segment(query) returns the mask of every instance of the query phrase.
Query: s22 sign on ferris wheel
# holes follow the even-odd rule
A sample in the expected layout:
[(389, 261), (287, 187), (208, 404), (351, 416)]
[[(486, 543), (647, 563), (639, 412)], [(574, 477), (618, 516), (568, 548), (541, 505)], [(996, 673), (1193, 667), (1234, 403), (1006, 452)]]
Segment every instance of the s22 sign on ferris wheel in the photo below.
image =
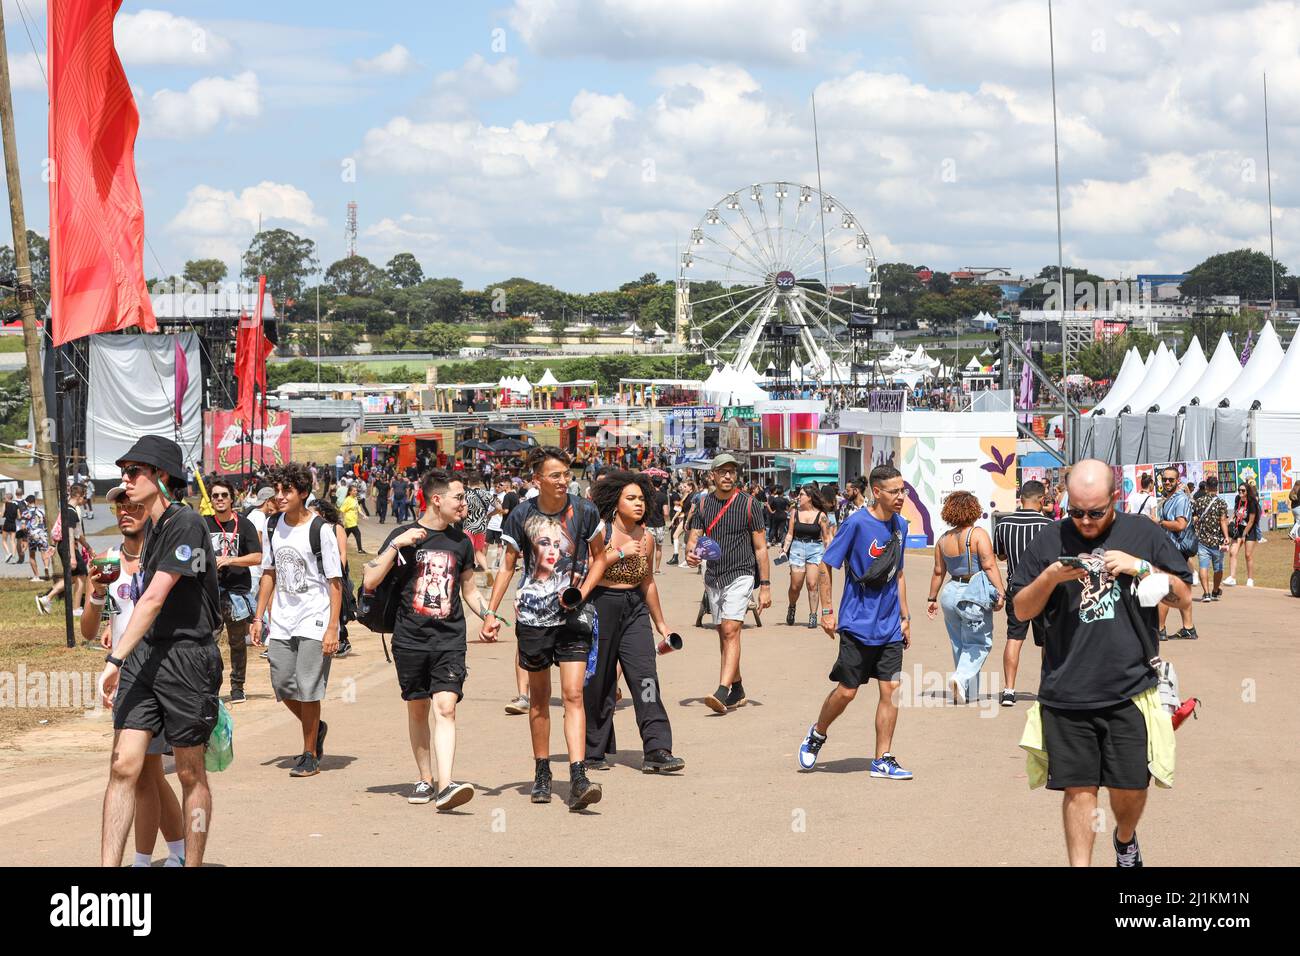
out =
[(710, 208), (692, 232), (678, 264), (677, 338), (680, 345), (700, 348), (712, 365), (726, 364), (741, 371), (750, 365), (785, 378), (796, 365), (807, 378), (830, 383), (846, 380), (851, 346), (849, 322), (874, 324), (880, 297), (876, 258), (869, 237), (855, 216), (835, 198), (811, 186), (769, 181), (728, 193)]

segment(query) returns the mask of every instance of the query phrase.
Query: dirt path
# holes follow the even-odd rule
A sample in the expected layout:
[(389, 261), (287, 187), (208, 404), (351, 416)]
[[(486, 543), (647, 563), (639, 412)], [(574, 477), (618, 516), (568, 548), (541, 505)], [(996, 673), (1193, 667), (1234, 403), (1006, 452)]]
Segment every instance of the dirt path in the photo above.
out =
[[(796, 772), (795, 751), (828, 688), (835, 645), (819, 631), (770, 623), (745, 632), (743, 670), (751, 705), (725, 716), (714, 715), (698, 701), (717, 684), (717, 642), (712, 632), (692, 627), (701, 578), (667, 567), (661, 579), (670, 621), (686, 636), (686, 649), (659, 661), (678, 753), (688, 762), (680, 777), (642, 776), (632, 710), (625, 701), (618, 713), (619, 766), (596, 775), (606, 797), (589, 815), (569, 815), (562, 802), (567, 786), (557, 702), (551, 727), (558, 800), (535, 807), (526, 798), (532, 770), (525, 717), (505, 716), (502, 705), (513, 695), (513, 632), (499, 645), (470, 644), (468, 693), (459, 710), (460, 744), (455, 777), (476, 784), (476, 798), (456, 814), (441, 815), (403, 799), (414, 773), (396, 680), (374, 637), (364, 634), (351, 657), (335, 663), (324, 714), (332, 726), (322, 775), (302, 780), (288, 778), (297, 725), (271, 698), (264, 661), (250, 656), (250, 702), (236, 708), (236, 763), (213, 779), (216, 815), (207, 860), (219, 865), (606, 863), (641, 864), (873, 864), (1056, 865), (1063, 861), (1058, 796), (1027, 789), (1019, 740), (1026, 704), (1004, 711), (991, 701), (958, 709), (933, 694), (952, 663), (945, 632), (914, 599), (915, 643), (905, 658), (905, 695), (894, 750), (916, 777), (911, 783), (869, 779), (875, 688), (865, 691), (834, 728), (816, 773)], [(1219, 604), (1195, 608), (1202, 639), (1168, 646), (1186, 694), (1203, 699), (1202, 716), (1179, 731), (1178, 788), (1154, 793), (1140, 829), (1147, 865), (1295, 865), (1300, 827), (1292, 810), (1300, 776), (1295, 744), (1300, 723), (1289, 689), (1296, 673), (1299, 602), (1280, 592), (1238, 588)], [(0, 754), (0, 863), (94, 865), (111, 727), (106, 714), (31, 733)], [(1002, 622), (984, 675), (990, 692), (1000, 688)], [(913, 598), (925, 597), (928, 561), (912, 560), (907, 575)], [(1031, 644), (1025, 651), (1021, 691), (1037, 686), (1038, 652)], [(775, 569), (778, 605), (767, 620), (783, 620), (785, 569)], [(1098, 841), (1096, 863), (1112, 862), (1105, 839)]]

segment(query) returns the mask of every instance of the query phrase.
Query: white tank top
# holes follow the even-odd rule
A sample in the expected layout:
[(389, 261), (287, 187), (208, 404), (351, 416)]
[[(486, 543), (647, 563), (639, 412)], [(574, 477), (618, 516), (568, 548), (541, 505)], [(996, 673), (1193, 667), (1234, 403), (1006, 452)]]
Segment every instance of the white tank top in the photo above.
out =
[(110, 618), (112, 649), (115, 652), (131, 618), (136, 602), (140, 596), (136, 591), (137, 575), (127, 575), (124, 569), (122, 575), (109, 586), (109, 593), (117, 607), (117, 613)]

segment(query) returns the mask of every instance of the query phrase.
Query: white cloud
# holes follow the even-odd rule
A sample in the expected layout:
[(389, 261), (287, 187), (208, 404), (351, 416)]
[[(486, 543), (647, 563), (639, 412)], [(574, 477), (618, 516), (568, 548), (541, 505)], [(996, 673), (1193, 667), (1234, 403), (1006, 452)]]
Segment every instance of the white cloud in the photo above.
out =
[(315, 212), (313, 200), (306, 192), (292, 185), (263, 181), (238, 193), (202, 184), (196, 186), (187, 193), (185, 205), (166, 226), (166, 231), (193, 254), (219, 258), (228, 263), (236, 263), (260, 226), (265, 229), (281, 225), (317, 229), (325, 226), (325, 220)]
[(116, 48), (126, 68), (139, 65), (205, 65), (224, 60), (231, 55), (231, 43), (194, 20), (165, 11), (145, 9), (135, 13), (120, 13), (114, 21), (114, 39)]
[(434, 80), (432, 110), (433, 115), (466, 115), (476, 101), (511, 96), (519, 90), (518, 61), (515, 57), (506, 57), (490, 62), (478, 54), (473, 54), (458, 69), (441, 72)]
[(399, 43), (372, 58), (355, 60), (355, 65), (361, 72), (389, 75), (398, 75), (412, 71), (417, 67), (412, 55), (408, 48)]
[(35, 53), (29, 52), (11, 56), (9, 63), (11, 84), (14, 90), (46, 90), (45, 67), (45, 57), (38, 58)]
[(826, 0), (813, 4), (795, 0), (658, 0), (515, 0), (506, 18), (533, 51), (550, 56), (594, 56), (618, 61), (632, 59), (700, 57), (791, 64), (814, 65), (820, 39), (843, 27), (873, 19), (878, 9), (889, 5), (870, 0)]
[(258, 79), (253, 72), (247, 71), (230, 78), (216, 76), (200, 79), (183, 92), (164, 89), (152, 94), (141, 130), (149, 135), (167, 138), (181, 138), (204, 135), (212, 131), (224, 120), (232, 121), (256, 118), (261, 113)]

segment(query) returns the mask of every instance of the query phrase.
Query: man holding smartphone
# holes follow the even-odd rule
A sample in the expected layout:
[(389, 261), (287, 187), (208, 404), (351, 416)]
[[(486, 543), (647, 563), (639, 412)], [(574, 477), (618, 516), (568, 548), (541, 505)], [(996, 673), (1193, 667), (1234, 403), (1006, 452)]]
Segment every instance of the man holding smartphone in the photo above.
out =
[(1008, 587), (1018, 620), (1043, 619), (1046, 629), (1038, 704), (1030, 710), (1025, 740), (1040, 720), (1042, 749), (1047, 755), (1046, 787), (1064, 792), (1063, 818), (1070, 866), (1090, 865), (1099, 787), (1107, 787), (1117, 825), (1112, 835), (1117, 867), (1143, 866), (1135, 828), (1144, 808), (1150, 780), (1148, 746), (1153, 721), (1170, 718), (1161, 708), (1148, 706), (1158, 680), (1146, 648), (1155, 647), (1156, 611), (1138, 598), (1139, 584), (1149, 603), (1164, 588), (1160, 605), (1184, 609), (1191, 601), (1191, 573), (1171, 538), (1141, 515), (1116, 514), (1114, 475), (1109, 464), (1087, 459), (1073, 467), (1068, 483), (1069, 505), (1066, 519), (1043, 528), (1025, 553)]

